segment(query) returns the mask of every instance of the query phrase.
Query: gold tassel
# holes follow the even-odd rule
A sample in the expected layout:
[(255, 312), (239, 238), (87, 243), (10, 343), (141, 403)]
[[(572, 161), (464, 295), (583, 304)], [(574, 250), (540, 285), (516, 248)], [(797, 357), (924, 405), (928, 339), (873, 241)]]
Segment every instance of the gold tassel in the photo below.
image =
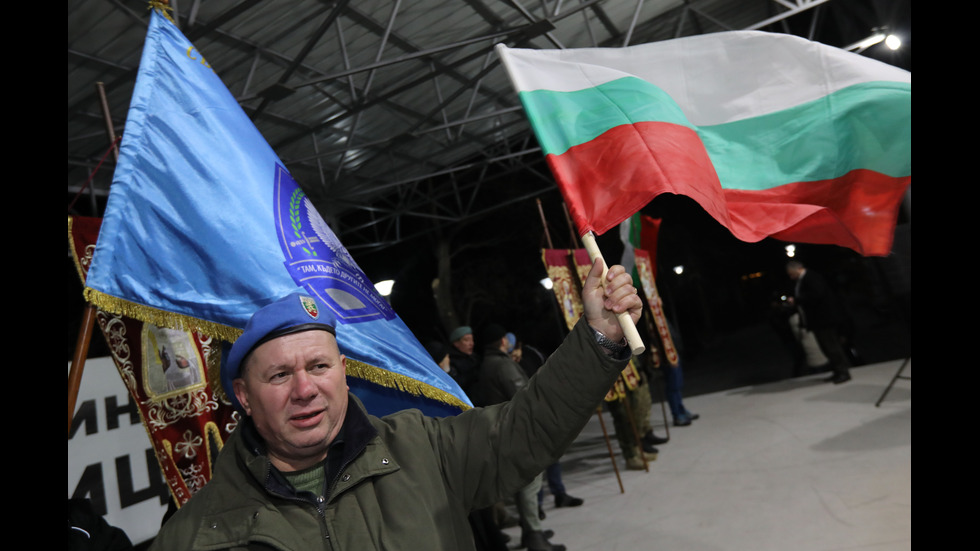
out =
[(173, 10), (173, 8), (169, 6), (169, 0), (149, 0), (147, 9), (155, 9), (162, 15), (172, 23), (177, 24), (172, 18), (170, 14)]
[(132, 302), (106, 294), (91, 288), (85, 287), (84, 292), (84, 298), (97, 307), (105, 311), (161, 326), (194, 331), (229, 342), (233, 342), (241, 335), (242, 330), (214, 322), (204, 320), (190, 316), (165, 311)]
[(471, 407), (451, 394), (406, 376), (388, 371), (359, 361), (347, 358), (347, 374), (354, 377), (388, 388), (396, 389), (417, 396), (421, 396), (453, 406), (465, 411)]

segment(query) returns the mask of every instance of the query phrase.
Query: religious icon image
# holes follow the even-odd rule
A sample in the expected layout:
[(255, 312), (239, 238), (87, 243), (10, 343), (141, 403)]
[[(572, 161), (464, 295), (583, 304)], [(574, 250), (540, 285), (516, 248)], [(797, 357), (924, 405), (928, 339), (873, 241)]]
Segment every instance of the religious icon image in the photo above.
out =
[(185, 390), (201, 383), (205, 379), (202, 370), (203, 362), (193, 342), (191, 333), (183, 330), (167, 328), (146, 324), (143, 331), (143, 341), (145, 378), (148, 394), (165, 394)]

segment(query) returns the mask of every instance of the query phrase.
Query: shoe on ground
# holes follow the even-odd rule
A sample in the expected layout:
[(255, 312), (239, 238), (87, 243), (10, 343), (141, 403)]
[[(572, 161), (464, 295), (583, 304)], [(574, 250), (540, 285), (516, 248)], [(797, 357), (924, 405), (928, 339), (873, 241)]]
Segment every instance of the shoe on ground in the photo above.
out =
[(693, 417), (685, 414), (683, 415), (679, 415), (674, 418), (674, 426), (680, 427), (692, 425)]
[(632, 470), (646, 470), (646, 465), (642, 457), (637, 456), (633, 456), (626, 459), (626, 463), (627, 469)]
[(568, 507), (574, 507), (581, 506), (584, 502), (584, 500), (580, 498), (571, 496), (567, 494), (560, 494), (555, 496), (555, 508)]
[(546, 518), (546, 514), (543, 510), (543, 509), (539, 504), (538, 513), (539, 520), (543, 520)]
[(664, 444), (668, 442), (670, 438), (656, 436), (652, 430), (646, 433), (642, 438), (643, 444), (652, 447)]
[(834, 385), (841, 384), (847, 382), (851, 380), (851, 376), (847, 373), (843, 373), (835, 376), (830, 380)]
[(659, 453), (657, 448), (653, 445), (643, 441), (641, 445), (642, 451), (648, 454), (653, 454), (654, 456)]
[(566, 551), (566, 546), (558, 544), (553, 544), (548, 540), (549, 534), (553, 535), (553, 531), (548, 530), (543, 532), (539, 531), (522, 532), (521, 543), (521, 547), (525, 547), (530, 551)]

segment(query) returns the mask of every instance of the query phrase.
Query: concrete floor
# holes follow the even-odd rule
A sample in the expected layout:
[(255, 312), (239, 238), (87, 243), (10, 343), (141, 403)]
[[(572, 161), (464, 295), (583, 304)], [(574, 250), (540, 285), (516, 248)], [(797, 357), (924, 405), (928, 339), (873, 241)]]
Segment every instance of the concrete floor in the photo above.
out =
[[(810, 376), (685, 398), (687, 408), (702, 415), (692, 426), (670, 429), (670, 441), (660, 447), (659, 459), (649, 464), (649, 472), (626, 470), (621, 456), (617, 456), (625, 493), (620, 492), (598, 421), (595, 415), (562, 460), (565, 483), (569, 494), (586, 499), (582, 507), (557, 509), (546, 495), (544, 527), (556, 531), (553, 542), (566, 544), (569, 550), (619, 551), (645, 549), (692, 551), (738, 550), (765, 551), (895, 550), (911, 548), (911, 383), (900, 379), (879, 408), (874, 405), (903, 360), (894, 360), (852, 369), (853, 381), (837, 386), (822, 382), (823, 376)], [(662, 420), (659, 404), (654, 405), (653, 422)], [(519, 529), (508, 529), (515, 543), (520, 539)], [(605, 415), (606, 427), (612, 431), (611, 419)], [(613, 437), (613, 450), (619, 455), (619, 447)], [(911, 363), (903, 374), (911, 376)], [(655, 431), (664, 436), (663, 426)]]

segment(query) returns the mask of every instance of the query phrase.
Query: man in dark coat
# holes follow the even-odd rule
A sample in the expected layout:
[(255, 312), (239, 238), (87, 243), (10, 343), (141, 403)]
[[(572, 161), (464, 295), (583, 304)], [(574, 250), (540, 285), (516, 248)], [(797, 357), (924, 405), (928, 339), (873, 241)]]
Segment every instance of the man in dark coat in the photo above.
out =
[(449, 350), (449, 358), (451, 369), (450, 373), (465, 393), (473, 399), (474, 386), (479, 376), (480, 357), (474, 353), (475, 342), (472, 330), (469, 326), (461, 326), (454, 329), (450, 335), (451, 348)]
[[(490, 406), (510, 401), (518, 392), (526, 387), (529, 380), (522, 367), (508, 355), (508, 339), (504, 328), (496, 324), (489, 324), (483, 331), (483, 339), (486, 344), (480, 369), (477, 397), (479, 406)], [(519, 513), (522, 531), (521, 547), (527, 547), (529, 551), (565, 551), (565, 546), (550, 543), (547, 535), (542, 528), (537, 500), (543, 478), (539, 473), (531, 483), (520, 489), (514, 497)]]
[(841, 345), (838, 329), (843, 320), (843, 311), (828, 283), (821, 275), (811, 270), (806, 269), (802, 262), (793, 260), (787, 263), (787, 274), (795, 283), (794, 295), (791, 300), (799, 309), (803, 327), (812, 332), (821, 350), (828, 359), (833, 374), (826, 381), (840, 384), (851, 380), (849, 369), (850, 364)]
[(235, 549), (475, 550), (468, 518), (470, 510), (486, 507), (528, 483), (570, 445), (630, 357), (616, 314), (627, 312), (635, 323), (642, 305), (623, 267), (614, 265), (603, 282), (601, 261), (594, 266), (583, 288), (584, 316), (563, 343), (525, 388), (506, 403), (440, 418), (423, 416), (419, 410), (406, 410), (381, 418), (370, 415), (346, 387), (346, 357), (340, 353), (334, 335), (344, 327), (338, 326), (327, 308), (302, 293), (291, 294), (257, 311), (222, 363), (221, 380), (226, 393), (244, 417), (222, 449), (212, 479), (165, 524), (152, 549), (181, 551)]

